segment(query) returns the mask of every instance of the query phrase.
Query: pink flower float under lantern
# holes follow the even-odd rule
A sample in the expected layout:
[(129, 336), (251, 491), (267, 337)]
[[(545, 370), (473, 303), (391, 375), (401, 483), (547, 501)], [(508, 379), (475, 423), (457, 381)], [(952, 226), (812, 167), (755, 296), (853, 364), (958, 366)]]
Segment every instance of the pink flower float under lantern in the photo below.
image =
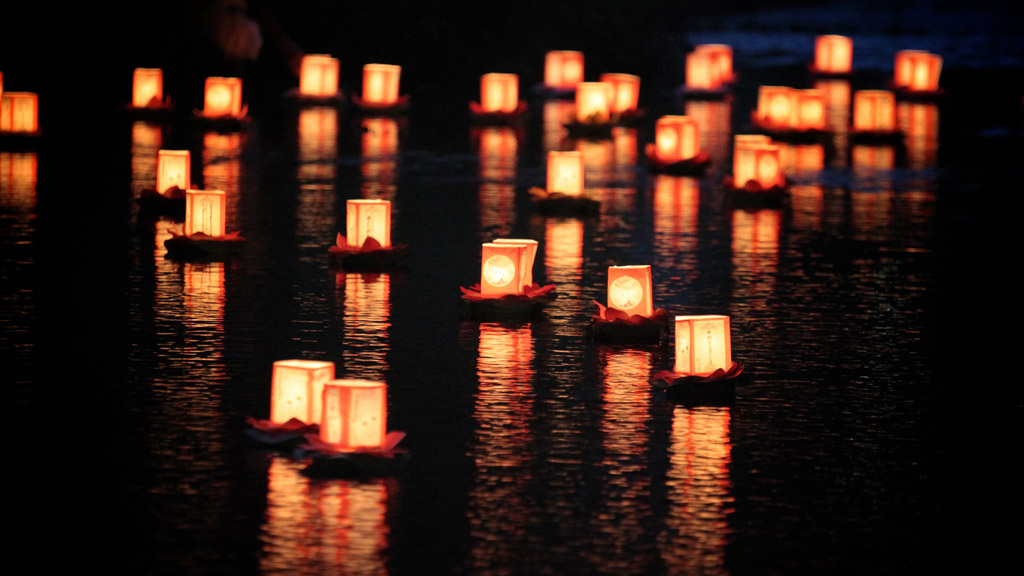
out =
[(497, 239), (493, 242), (483, 244), (481, 254), (481, 278), (479, 283), (462, 289), (462, 301), (468, 305), (469, 316), (477, 319), (528, 316), (539, 311), (556, 297), (554, 284), (541, 286), (532, 281), (532, 271), (538, 246), (538, 241), (527, 239)]
[(675, 363), (671, 371), (659, 371), (652, 376), (652, 384), (687, 401), (695, 403), (710, 403), (731, 402), (735, 392), (735, 379), (743, 372), (743, 365), (732, 360), (730, 316), (722, 315), (675, 316)]
[(397, 268), (409, 252), (406, 244), (393, 245), (391, 241), (391, 204), (389, 200), (369, 199), (349, 199), (346, 204), (346, 230), (347, 236), (337, 235), (336, 245), (330, 247), (328, 252), (331, 263), (353, 271), (381, 271)]
[(669, 315), (665, 310), (653, 308), (652, 281), (651, 265), (633, 265), (629, 266), (610, 266), (608, 270), (607, 293), (607, 307), (595, 301), (599, 312), (592, 317), (591, 334), (594, 339), (600, 341), (658, 341), (667, 326)]

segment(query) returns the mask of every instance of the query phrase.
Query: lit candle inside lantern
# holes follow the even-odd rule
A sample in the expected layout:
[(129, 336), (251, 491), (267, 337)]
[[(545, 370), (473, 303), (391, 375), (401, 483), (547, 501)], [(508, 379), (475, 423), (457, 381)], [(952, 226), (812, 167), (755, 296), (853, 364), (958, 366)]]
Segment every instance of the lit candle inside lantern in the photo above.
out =
[(523, 274), (523, 280), (524, 286), (529, 286), (533, 284), (532, 270), (534, 266), (536, 254), (538, 250), (539, 243), (535, 240), (529, 239), (518, 239), (500, 238), (493, 241), (494, 244), (507, 244), (524, 246), (527, 248), (523, 255), (523, 260), (520, 268)]
[(559, 89), (573, 89), (583, 80), (584, 72), (584, 57), (582, 52), (574, 51), (549, 51), (546, 55), (545, 62), (544, 83), (547, 87)]
[(190, 152), (186, 150), (166, 150), (162, 149), (158, 151), (157, 166), (157, 185), (156, 190), (162, 194), (170, 188), (175, 186), (186, 191), (190, 186)]
[(270, 421), (274, 424), (281, 425), (294, 417), (306, 424), (318, 424), (321, 419), (323, 392), (324, 385), (335, 378), (335, 364), (330, 362), (303, 360), (283, 360), (274, 362), (272, 380)]
[(516, 110), (519, 104), (519, 97), (518, 93), (519, 83), (518, 74), (490, 73), (481, 76), (481, 107), (484, 112), (491, 113), (510, 113)]
[(737, 135), (735, 139), (734, 152), (734, 182), (736, 187), (743, 187), (750, 181), (754, 181), (766, 190), (781, 184), (782, 177), (780, 151), (779, 147), (771, 142), (769, 137), (761, 135)]
[(337, 96), (340, 77), (340, 64), (339, 60), (328, 55), (305, 55), (301, 61), (300, 68), (299, 91), (301, 95), (326, 98)]
[(391, 204), (389, 200), (369, 199), (349, 199), (346, 204), (347, 212), (347, 234), (346, 239), (350, 248), (358, 248), (362, 247), (367, 238), (373, 238), (383, 247), (390, 247)]
[(186, 209), (184, 229), (184, 234), (189, 237), (197, 232), (216, 237), (225, 235), (226, 219), (226, 193), (222, 190), (204, 190), (188, 189), (186, 193)]
[(348, 451), (363, 449), (378, 449), (383, 446), (386, 435), (387, 406), (386, 401), (386, 386), (384, 382), (354, 379), (331, 380), (324, 385), (322, 405), (322, 417), (320, 421), (320, 440), (339, 450)]
[(583, 160), (580, 151), (549, 151), (547, 169), (547, 192), (552, 193), (560, 193), (572, 196), (580, 196), (583, 192), (584, 179)]
[(896, 103), (895, 96), (892, 92), (880, 90), (861, 90), (854, 93), (853, 112), (853, 130), (858, 131), (890, 131), (895, 129), (896, 115)]
[(0, 132), (19, 133), (32, 133), (38, 131), (38, 97), (36, 93), (18, 92), (3, 92), (0, 96)]
[(694, 51), (687, 54), (686, 61), (686, 85), (691, 88), (710, 90), (718, 89), (731, 80), (733, 75), (732, 68), (732, 50), (730, 46), (721, 44), (706, 44), (696, 46)]
[(242, 79), (235, 77), (207, 77), (205, 85), (204, 115), (209, 117), (226, 116), (239, 116), (242, 108)]
[(401, 70), (401, 66), (382, 64), (366, 64), (363, 68), (363, 93), (362, 98), (365, 103), (376, 105), (392, 105), (397, 103), (399, 94), (399, 86)]
[(773, 125), (784, 127), (794, 126), (796, 92), (793, 88), (781, 86), (771, 86), (761, 85), (758, 92), (757, 116)]
[(655, 143), (657, 156), (660, 161), (670, 163), (692, 159), (700, 153), (700, 133), (696, 120), (687, 116), (670, 115), (659, 118), (656, 122), (656, 127)]
[(799, 130), (824, 130), (826, 126), (825, 101), (825, 92), (818, 89), (804, 89), (794, 91), (796, 103), (795, 114), (795, 123), (793, 127)]
[(695, 316), (675, 316), (675, 358), (674, 373), (681, 374), (707, 376), (719, 369), (728, 371), (732, 367), (730, 321), (729, 316), (719, 315), (699, 315)]
[(133, 91), (132, 106), (139, 108), (161, 104), (163, 100), (163, 77), (162, 70), (158, 68), (136, 68), (133, 73)]
[(525, 279), (524, 270), (524, 264), (528, 258), (528, 247), (523, 244), (495, 243), (483, 243), (482, 248), (481, 273), (481, 295), (486, 298), (522, 294)]
[(721, 85), (732, 81), (733, 77), (733, 52), (731, 46), (723, 44), (705, 44), (697, 46), (697, 49), (702, 51), (710, 56), (715, 74), (715, 81), (716, 85)]
[(903, 50), (896, 53), (895, 61), (895, 75), (894, 82), (895, 86), (912, 91), (933, 91), (938, 89), (938, 83), (942, 65), (942, 57), (938, 55), (919, 50)]
[(817, 71), (826, 73), (839, 74), (849, 73), (852, 68), (852, 55), (853, 47), (852, 40), (846, 36), (834, 35), (822, 35), (817, 37), (816, 41), (814, 66)]
[(612, 86), (612, 97), (610, 103), (610, 111), (615, 114), (627, 113), (636, 111), (638, 107), (640, 80), (639, 76), (629, 74), (611, 73), (605, 73), (600, 76), (600, 81), (608, 83)]
[(580, 122), (605, 123), (610, 120), (610, 105), (613, 89), (611, 84), (604, 82), (580, 82), (576, 88), (576, 119)]
[(652, 282), (651, 265), (631, 265), (629, 266), (610, 266), (608, 270), (607, 291), (608, 307), (619, 310), (629, 315), (638, 315), (649, 318), (653, 313)]

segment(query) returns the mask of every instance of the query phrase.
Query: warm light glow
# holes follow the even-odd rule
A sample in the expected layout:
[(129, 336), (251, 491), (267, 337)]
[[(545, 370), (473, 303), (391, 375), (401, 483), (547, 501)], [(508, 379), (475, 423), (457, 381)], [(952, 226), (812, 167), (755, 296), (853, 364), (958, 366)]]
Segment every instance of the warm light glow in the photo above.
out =
[(670, 115), (659, 118), (656, 122), (656, 129), (655, 142), (658, 159), (664, 162), (677, 162), (694, 158), (700, 153), (700, 134), (696, 120), (687, 116)]
[(523, 282), (525, 286), (529, 286), (533, 284), (533, 277), (532, 273), (539, 244), (537, 240), (527, 239), (500, 238), (493, 240), (493, 244), (507, 244), (524, 246), (526, 247), (520, 267), (523, 277)]
[(825, 93), (818, 89), (804, 89), (795, 91), (796, 104), (795, 123), (793, 127), (799, 130), (824, 130), (826, 126), (826, 118)]
[(529, 249), (525, 244), (493, 243), (484, 243), (482, 247), (481, 274), (481, 295), (487, 298), (522, 294), (524, 282), (523, 265), (527, 261)]
[(349, 199), (346, 204), (347, 212), (347, 231), (346, 238), (350, 248), (360, 248), (369, 236), (379, 242), (382, 247), (391, 247), (390, 233), (391, 223), (391, 202), (387, 200), (371, 199)]
[(796, 101), (796, 89), (782, 86), (771, 86), (761, 85), (758, 91), (757, 115), (771, 124), (784, 127), (792, 126), (795, 115)]
[(297, 419), (307, 424), (319, 424), (321, 417), (323, 391), (324, 385), (335, 378), (335, 364), (330, 362), (303, 360), (283, 360), (274, 362), (272, 380), (270, 419), (273, 424), (283, 424), (293, 418)]
[(735, 187), (742, 187), (752, 180), (756, 182), (763, 188), (771, 188), (781, 184), (782, 177), (780, 151), (779, 147), (771, 142), (769, 136), (759, 135), (735, 135), (733, 174)]
[(135, 68), (133, 75), (133, 92), (132, 105), (139, 108), (146, 107), (152, 104), (160, 104), (163, 100), (163, 77), (162, 70), (158, 68)]
[(546, 55), (545, 62), (544, 83), (546, 87), (561, 89), (573, 89), (583, 80), (584, 72), (584, 56), (582, 52), (574, 51), (549, 51)]
[(3, 92), (0, 96), (0, 132), (17, 133), (33, 133), (38, 131), (38, 97), (36, 93), (20, 92)]
[(894, 83), (896, 87), (902, 88), (912, 91), (934, 91), (938, 89), (938, 83), (941, 71), (943, 60), (941, 56), (920, 50), (903, 50), (896, 53)]
[(190, 152), (186, 150), (166, 150), (160, 149), (158, 153), (157, 162), (157, 178), (156, 191), (163, 193), (175, 186), (186, 191), (190, 186)]
[(386, 401), (386, 386), (384, 382), (354, 379), (342, 379), (326, 382), (323, 392), (323, 412), (320, 424), (320, 439), (338, 449), (346, 451), (381, 448), (386, 437), (387, 406)]
[(200, 232), (210, 236), (225, 236), (226, 208), (226, 193), (222, 190), (201, 190), (191, 189), (186, 191), (186, 208), (184, 234), (188, 236)]
[(732, 365), (730, 323), (730, 316), (718, 315), (700, 315), (696, 316), (675, 316), (675, 361), (674, 372), (679, 374), (698, 375), (709, 375), (718, 369), (729, 370)]
[(551, 193), (556, 192), (572, 196), (582, 196), (584, 185), (584, 175), (582, 154), (578, 151), (550, 151), (548, 155), (547, 172), (547, 191)]
[(605, 73), (600, 75), (600, 81), (611, 85), (613, 93), (610, 103), (610, 110), (612, 113), (619, 114), (626, 112), (635, 112), (638, 107), (638, 103), (640, 84), (640, 77), (635, 75), (616, 73)]
[(613, 88), (611, 84), (604, 82), (580, 82), (576, 88), (576, 119), (580, 122), (605, 123), (610, 120), (610, 104), (613, 94)]
[(300, 69), (299, 91), (301, 95), (319, 97), (332, 97), (337, 96), (340, 77), (340, 64), (339, 60), (328, 55), (306, 55), (302, 58)]
[(733, 76), (732, 67), (732, 50), (730, 46), (721, 44), (706, 44), (696, 46), (694, 51), (686, 55), (686, 87), (709, 90), (719, 89), (726, 83), (731, 81)]
[(366, 64), (363, 68), (363, 93), (362, 98), (364, 102), (377, 105), (391, 105), (397, 103), (399, 94), (399, 87), (401, 67), (396, 65), (378, 64)]
[(242, 108), (242, 79), (235, 77), (210, 77), (206, 79), (205, 88), (204, 115), (212, 117), (221, 116), (239, 116)]
[(629, 266), (609, 266), (608, 271), (607, 290), (608, 306), (624, 312), (629, 315), (637, 315), (649, 317), (653, 314), (652, 281), (651, 265), (631, 265)]
[(517, 74), (495, 73), (489, 73), (481, 76), (481, 107), (484, 112), (493, 113), (510, 113), (516, 110), (519, 104), (519, 79)]
[(861, 90), (854, 93), (853, 110), (853, 130), (858, 131), (890, 131), (895, 129), (896, 123), (896, 101), (895, 96), (892, 92), (880, 90)]
[(852, 68), (852, 58), (853, 44), (850, 38), (838, 35), (823, 35), (817, 37), (815, 53), (815, 69), (821, 72), (842, 74), (850, 72)]

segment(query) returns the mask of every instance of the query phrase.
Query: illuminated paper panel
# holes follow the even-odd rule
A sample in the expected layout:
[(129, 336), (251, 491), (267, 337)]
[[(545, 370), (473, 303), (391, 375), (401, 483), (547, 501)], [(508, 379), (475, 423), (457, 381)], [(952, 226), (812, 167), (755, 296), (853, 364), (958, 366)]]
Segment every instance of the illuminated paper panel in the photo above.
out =
[(363, 102), (379, 105), (389, 105), (397, 103), (399, 94), (399, 87), (401, 67), (396, 65), (378, 64), (365, 64), (363, 70)]
[(530, 239), (520, 239), (500, 238), (493, 241), (494, 244), (508, 244), (525, 246), (526, 248), (523, 254), (523, 260), (520, 269), (522, 272), (524, 286), (529, 286), (533, 284), (532, 270), (534, 266), (535, 260), (539, 245), (538, 241)]
[(612, 266), (608, 267), (607, 302), (609, 307), (619, 310), (629, 315), (638, 315), (646, 317), (650, 317), (653, 313), (652, 282), (651, 265), (631, 265), (629, 266)]
[(793, 126), (794, 122), (796, 106), (796, 91), (792, 88), (781, 86), (769, 86), (764, 85), (759, 86), (758, 95), (757, 113), (759, 117), (777, 126)]
[(546, 54), (545, 61), (544, 84), (549, 87), (560, 89), (572, 89), (583, 80), (584, 72), (584, 56), (582, 52), (574, 51), (551, 51)]
[(699, 129), (695, 119), (685, 116), (671, 115), (659, 118), (656, 122), (656, 129), (655, 142), (658, 159), (665, 162), (675, 162), (692, 159), (700, 153), (700, 138)]
[(896, 126), (896, 101), (895, 96), (892, 92), (880, 90), (861, 90), (854, 93), (853, 112), (853, 129), (860, 131), (887, 131), (894, 130)]
[(822, 72), (839, 74), (851, 72), (852, 67), (852, 55), (853, 47), (852, 40), (846, 36), (834, 35), (817, 36), (815, 54), (815, 68)]
[(141, 108), (146, 107), (152, 104), (160, 104), (163, 100), (163, 77), (162, 70), (158, 68), (136, 68), (133, 73), (133, 95), (132, 102), (133, 106)]
[(342, 450), (353, 450), (382, 448), (386, 435), (386, 420), (387, 416), (386, 393), (386, 386), (384, 382), (353, 379), (343, 379), (329, 381), (324, 385), (323, 396), (323, 412), (320, 424), (320, 440)]
[(522, 294), (525, 278), (523, 265), (527, 261), (528, 247), (522, 244), (484, 243), (482, 247), (481, 272), (481, 296), (488, 298)]
[(600, 81), (612, 85), (612, 97), (610, 103), (610, 112), (618, 114), (625, 112), (633, 112), (637, 110), (638, 106), (640, 83), (640, 77), (635, 75), (615, 73), (605, 73), (600, 76)]
[(495, 113), (511, 113), (517, 109), (519, 102), (519, 79), (517, 74), (489, 73), (481, 76), (481, 107), (484, 112)]
[(190, 186), (190, 152), (186, 150), (166, 150), (160, 149), (158, 153), (157, 162), (157, 182), (156, 191), (163, 193), (175, 186), (186, 191)]
[(700, 315), (696, 316), (675, 316), (675, 363), (674, 370), (677, 374), (708, 375), (719, 369), (728, 370), (732, 366), (731, 347), (730, 320), (729, 316), (717, 315)]
[(225, 236), (226, 208), (226, 193), (222, 190), (201, 190), (191, 189), (186, 191), (186, 210), (184, 232), (186, 236), (201, 232), (210, 236)]
[(302, 58), (300, 69), (299, 91), (302, 95), (318, 97), (332, 97), (337, 95), (340, 77), (340, 64), (339, 60), (328, 55), (307, 55)]
[(34, 93), (22, 92), (3, 92), (0, 96), (0, 132), (19, 133), (33, 133), (38, 131), (38, 95)]
[(391, 221), (391, 202), (387, 200), (369, 199), (348, 199), (346, 205), (346, 215), (347, 225), (346, 238), (350, 247), (355, 248), (361, 247), (369, 236), (379, 242), (382, 247), (391, 247), (390, 235)]
[(281, 360), (273, 363), (270, 421), (275, 424), (283, 424), (293, 418), (297, 419), (307, 424), (316, 424), (320, 422), (321, 416), (323, 392), (324, 385), (335, 378), (335, 365), (331, 362), (300, 360)]
[(605, 82), (580, 82), (576, 88), (576, 117), (578, 122), (589, 122), (604, 123), (610, 121), (610, 104), (613, 93), (612, 85)]
[(222, 116), (239, 116), (242, 108), (242, 79), (235, 77), (208, 77), (205, 82), (204, 115), (213, 117)]
[(578, 151), (550, 151), (548, 155), (547, 172), (547, 191), (551, 193), (556, 192), (572, 196), (582, 195), (584, 186), (584, 174), (582, 154)]

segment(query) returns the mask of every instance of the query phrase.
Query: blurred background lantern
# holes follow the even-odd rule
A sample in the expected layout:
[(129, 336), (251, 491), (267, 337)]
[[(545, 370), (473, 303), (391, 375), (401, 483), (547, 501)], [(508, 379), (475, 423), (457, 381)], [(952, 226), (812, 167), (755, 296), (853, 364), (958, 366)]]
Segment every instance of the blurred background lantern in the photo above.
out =
[(331, 362), (304, 360), (280, 360), (273, 363), (270, 418), (271, 423), (281, 425), (294, 417), (306, 424), (318, 424), (321, 419), (323, 392), (324, 385), (335, 378), (335, 365)]
[(384, 248), (391, 246), (390, 236), (391, 220), (391, 202), (387, 200), (371, 199), (349, 199), (346, 203), (346, 218), (347, 222), (346, 237), (349, 247), (357, 249), (362, 247), (368, 237), (372, 237)]
[(310, 54), (302, 58), (300, 68), (299, 91), (300, 95), (324, 98), (330, 98), (338, 95), (338, 89), (340, 78), (340, 64), (339, 60), (328, 55)]
[(492, 113), (510, 113), (515, 111), (519, 104), (519, 78), (517, 74), (497, 73), (489, 73), (481, 76), (481, 108), (483, 112)]
[(133, 73), (133, 87), (132, 106), (139, 108), (143, 108), (148, 106), (161, 104), (163, 100), (163, 76), (162, 69), (156, 68), (136, 68)]
[(893, 131), (896, 127), (896, 101), (894, 92), (880, 90), (859, 90), (854, 93), (853, 108), (853, 131)]
[(336, 379), (328, 382), (324, 385), (320, 426), (320, 440), (341, 451), (351, 451), (363, 449), (379, 449), (383, 447), (386, 436), (387, 411), (386, 387), (385, 382), (355, 379)]
[(203, 115), (208, 117), (231, 116), (240, 116), (242, 107), (242, 79), (235, 77), (207, 77), (205, 84), (205, 94)]
[(792, 128), (803, 131), (808, 130), (826, 130), (826, 109), (825, 94), (823, 90), (810, 88), (812, 89), (795, 90), (795, 112), (794, 116), (795, 122)]
[(0, 132), (15, 133), (33, 133), (38, 131), (38, 95), (34, 93), (22, 92), (8, 92), (0, 94)]
[(613, 91), (612, 85), (605, 82), (580, 82), (576, 88), (576, 118), (577, 122), (606, 123), (610, 121), (610, 108)]
[(849, 37), (838, 35), (820, 35), (816, 39), (814, 67), (815, 71), (830, 74), (845, 74), (852, 71), (852, 56), (853, 46), (852, 41)]
[(913, 92), (937, 91), (943, 61), (941, 56), (920, 50), (903, 50), (896, 53), (895, 59), (894, 86)]
[(226, 217), (226, 193), (222, 190), (206, 190), (188, 189), (186, 193), (186, 204), (184, 234), (190, 236), (196, 233), (201, 233), (211, 236), (217, 237), (225, 235)]
[(371, 63), (363, 65), (363, 89), (362, 100), (368, 104), (380, 106), (395, 105), (398, 101), (401, 66)]
[(575, 88), (584, 78), (584, 56), (582, 52), (576, 51), (548, 51), (545, 58), (544, 83), (545, 87), (567, 90)]
[(678, 374), (707, 376), (719, 369), (728, 371), (732, 367), (730, 321), (730, 317), (723, 315), (698, 315), (694, 316), (675, 316), (675, 361), (674, 372)]
[(655, 150), (659, 161), (669, 163), (678, 162), (693, 159), (700, 153), (700, 133), (696, 120), (687, 116), (669, 115), (657, 119), (655, 127)]
[(501, 243), (484, 243), (482, 247), (481, 270), (481, 295), (486, 298), (491, 298), (509, 295), (517, 295), (522, 293), (525, 279), (524, 266), (528, 259), (529, 248), (523, 244)]
[(638, 315), (649, 318), (653, 313), (652, 282), (651, 265), (628, 265), (626, 266), (609, 266), (607, 284), (607, 299), (608, 307), (617, 309), (629, 315)]
[(552, 193), (560, 193), (572, 196), (582, 196), (584, 185), (584, 173), (582, 156), (579, 151), (553, 151), (548, 152), (547, 173), (547, 192)]
[(757, 116), (775, 127), (790, 127), (794, 126), (796, 92), (793, 88), (782, 86), (761, 85), (758, 90)]
[(733, 167), (734, 187), (741, 188), (751, 181), (755, 181), (762, 189), (768, 189), (781, 185), (782, 179), (780, 149), (766, 135), (736, 135), (734, 140)]
[(186, 150), (166, 150), (162, 149), (158, 151), (157, 164), (157, 176), (156, 191), (163, 193), (175, 186), (182, 190), (187, 190), (190, 186), (190, 152)]
[(612, 85), (612, 96), (610, 102), (610, 112), (614, 114), (619, 114), (636, 112), (638, 107), (639, 92), (640, 86), (640, 77), (635, 75), (616, 73), (604, 73), (599, 77), (600, 81)]
[(522, 272), (524, 286), (529, 286), (533, 284), (532, 270), (534, 266), (535, 260), (539, 245), (538, 241), (530, 239), (522, 239), (501, 238), (493, 240), (493, 244), (508, 244), (525, 246), (526, 249), (523, 255), (523, 261), (520, 269)]

